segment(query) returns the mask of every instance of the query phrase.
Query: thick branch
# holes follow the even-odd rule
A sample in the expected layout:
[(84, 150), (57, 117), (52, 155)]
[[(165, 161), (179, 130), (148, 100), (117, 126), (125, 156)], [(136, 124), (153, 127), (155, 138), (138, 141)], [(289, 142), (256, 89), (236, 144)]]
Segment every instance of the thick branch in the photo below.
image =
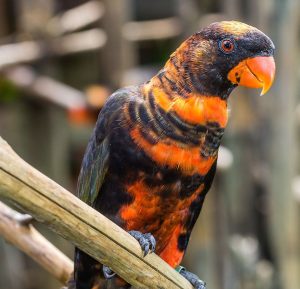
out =
[(28, 215), (21, 214), (13, 210), (1, 202), (0, 203), (0, 234), (4, 239), (24, 252), (37, 262), (58, 280), (65, 284), (73, 270), (73, 264), (71, 260), (62, 253), (41, 235), (32, 225), (27, 223), (28, 219)]
[(46, 224), (55, 231), (78, 247), (86, 252), (102, 263), (109, 266), (123, 278), (131, 284), (139, 288), (166, 289), (192, 288), (191, 284), (155, 254), (150, 254), (144, 258), (138, 242), (118, 226), (84, 203), (60, 186), (36, 170), (15, 154), (5, 141), (0, 138), (0, 197), (13, 202), (35, 217), (38, 220)]

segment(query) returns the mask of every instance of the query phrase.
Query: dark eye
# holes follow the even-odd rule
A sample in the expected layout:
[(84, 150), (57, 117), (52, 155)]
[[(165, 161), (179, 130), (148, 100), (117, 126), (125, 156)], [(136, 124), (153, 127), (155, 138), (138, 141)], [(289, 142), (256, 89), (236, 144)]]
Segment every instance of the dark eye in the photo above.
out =
[(234, 50), (235, 46), (234, 41), (231, 39), (224, 39), (220, 41), (219, 46), (222, 51), (227, 54), (232, 52)]

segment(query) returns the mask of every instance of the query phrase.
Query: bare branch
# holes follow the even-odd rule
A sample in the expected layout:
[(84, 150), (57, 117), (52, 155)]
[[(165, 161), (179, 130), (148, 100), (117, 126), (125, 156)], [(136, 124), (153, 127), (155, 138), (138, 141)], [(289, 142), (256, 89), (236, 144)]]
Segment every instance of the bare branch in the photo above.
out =
[(5, 141), (0, 138), (0, 197), (12, 202), (16, 204), (32, 215), (38, 220), (46, 224), (56, 232), (93, 257), (102, 263), (110, 267), (129, 283), (139, 288), (166, 289), (192, 289), (191, 284), (155, 254), (149, 254), (144, 258), (143, 253), (137, 241), (122, 229), (102, 215), (81, 201), (63, 188), (29, 165), (17, 155), (13, 151)]
[(73, 270), (73, 262), (49, 242), (30, 224), (27, 222), (32, 219), (31, 216), (18, 213), (1, 202), (0, 203), (0, 235), (2, 235), (4, 239), (24, 252), (32, 258), (44, 268), (58, 280), (65, 284), (69, 278)]

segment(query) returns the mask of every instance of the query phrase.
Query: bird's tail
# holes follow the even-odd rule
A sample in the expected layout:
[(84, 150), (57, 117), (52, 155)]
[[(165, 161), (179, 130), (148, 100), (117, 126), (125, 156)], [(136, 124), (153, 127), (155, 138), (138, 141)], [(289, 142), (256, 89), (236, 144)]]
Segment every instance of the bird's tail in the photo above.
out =
[(74, 266), (74, 276), (68, 282), (68, 289), (128, 289), (132, 286), (118, 276), (117, 276), (109, 280), (106, 280), (103, 275), (102, 266), (103, 265), (82, 251), (75, 247)]

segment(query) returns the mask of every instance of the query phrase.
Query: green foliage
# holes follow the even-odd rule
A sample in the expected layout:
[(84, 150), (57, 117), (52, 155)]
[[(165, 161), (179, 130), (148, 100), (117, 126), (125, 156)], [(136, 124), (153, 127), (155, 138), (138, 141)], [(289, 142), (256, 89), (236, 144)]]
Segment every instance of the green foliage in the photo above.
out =
[(0, 102), (11, 102), (16, 100), (20, 96), (20, 92), (19, 90), (13, 83), (6, 79), (2, 78), (0, 78)]

